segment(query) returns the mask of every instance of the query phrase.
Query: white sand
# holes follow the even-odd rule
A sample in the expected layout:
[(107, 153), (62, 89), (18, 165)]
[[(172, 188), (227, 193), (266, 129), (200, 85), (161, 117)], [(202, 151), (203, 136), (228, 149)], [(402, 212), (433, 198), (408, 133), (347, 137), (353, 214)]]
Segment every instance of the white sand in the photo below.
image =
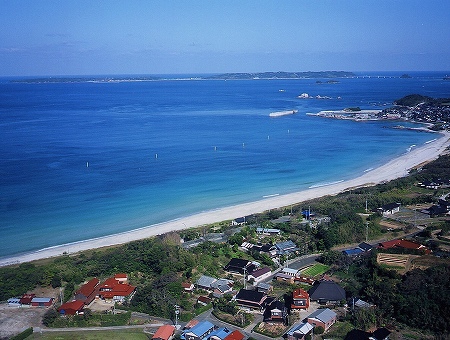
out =
[(169, 232), (237, 218), (271, 209), (287, 206), (323, 196), (337, 194), (351, 188), (376, 184), (406, 176), (409, 170), (427, 161), (435, 159), (450, 145), (450, 132), (442, 133), (442, 137), (414, 149), (410, 152), (392, 160), (386, 164), (365, 173), (361, 176), (353, 179), (325, 186), (311, 188), (300, 192), (272, 197), (257, 201), (213, 210), (174, 220), (122, 233), (43, 249), (38, 251), (0, 259), (0, 267), (20, 263), (57, 256), (67, 253), (71, 254), (85, 250), (120, 244)]

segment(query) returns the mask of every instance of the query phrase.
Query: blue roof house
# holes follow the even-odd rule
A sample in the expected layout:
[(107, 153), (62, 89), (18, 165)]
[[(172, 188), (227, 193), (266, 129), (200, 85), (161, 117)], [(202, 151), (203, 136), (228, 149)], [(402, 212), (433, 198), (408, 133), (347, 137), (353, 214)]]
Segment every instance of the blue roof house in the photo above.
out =
[(190, 329), (182, 333), (181, 338), (183, 340), (201, 340), (205, 338), (214, 331), (215, 326), (210, 322), (208, 321), (202, 321)]

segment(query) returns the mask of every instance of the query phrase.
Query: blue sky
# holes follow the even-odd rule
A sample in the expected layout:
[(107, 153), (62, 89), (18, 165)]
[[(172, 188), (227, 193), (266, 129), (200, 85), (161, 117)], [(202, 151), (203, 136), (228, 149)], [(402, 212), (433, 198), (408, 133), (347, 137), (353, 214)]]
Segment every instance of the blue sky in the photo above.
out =
[(211, 0), (161, 1), (111, 0), (107, 1), (83, 0), (0, 0), (0, 76), (25, 75), (145, 74), (161, 74), (284, 71), (309, 71), (332, 70), (359, 71), (450, 71), (450, 0), (337, 0), (217, 1)]

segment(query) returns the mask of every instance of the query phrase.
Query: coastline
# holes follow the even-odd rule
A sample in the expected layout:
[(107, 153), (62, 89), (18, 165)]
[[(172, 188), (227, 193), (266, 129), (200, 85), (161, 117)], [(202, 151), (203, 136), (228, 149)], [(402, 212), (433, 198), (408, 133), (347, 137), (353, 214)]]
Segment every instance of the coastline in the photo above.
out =
[(440, 132), (441, 137), (414, 149), (409, 152), (391, 160), (387, 163), (376, 168), (372, 169), (357, 177), (346, 181), (339, 181), (326, 185), (313, 187), (299, 192), (269, 197), (256, 201), (203, 212), (189, 216), (120, 233), (92, 239), (45, 248), (37, 251), (0, 258), (0, 267), (54, 257), (66, 254), (71, 254), (86, 250), (99, 248), (127, 243), (131, 241), (147, 238), (173, 231), (177, 231), (222, 221), (229, 220), (248, 215), (295, 204), (312, 199), (329, 195), (334, 195), (353, 188), (373, 185), (406, 176), (409, 170), (436, 158), (450, 146), (450, 132)]

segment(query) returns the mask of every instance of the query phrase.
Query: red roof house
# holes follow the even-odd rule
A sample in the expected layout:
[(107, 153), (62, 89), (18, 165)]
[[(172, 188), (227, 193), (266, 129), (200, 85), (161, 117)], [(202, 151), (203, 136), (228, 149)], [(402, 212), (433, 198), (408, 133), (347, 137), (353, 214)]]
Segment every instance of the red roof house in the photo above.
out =
[(423, 251), (427, 254), (430, 254), (431, 252), (427, 247), (419, 243), (414, 242), (409, 240), (401, 239), (395, 239), (397, 240), (393, 240), (385, 242), (379, 244), (378, 248), (383, 249), (397, 248), (401, 248), (417, 250)]
[(310, 304), (310, 298), (308, 293), (304, 290), (300, 288), (294, 290), (292, 294), (292, 298), (293, 300), (291, 305), (291, 309), (308, 309)]
[(63, 304), (58, 308), (58, 312), (63, 315), (74, 315), (78, 314), (83, 310), (84, 306), (84, 301), (79, 300), (75, 300)]
[(242, 340), (246, 337), (238, 330), (235, 330), (232, 332), (223, 339), (225, 340)]
[(75, 293), (75, 300), (79, 300), (84, 302), (87, 305), (91, 303), (94, 299), (97, 294), (98, 285), (100, 281), (99, 280), (98, 278), (93, 278), (85, 284), (80, 287)]
[(170, 325), (164, 325), (160, 327), (159, 327), (157, 331), (155, 333), (152, 338), (154, 340), (170, 340), (173, 338), (175, 331), (176, 328), (174, 326)]
[(23, 305), (31, 305), (31, 302), (32, 300), (35, 296), (35, 294), (23, 294), (23, 295), (20, 299), (20, 304)]
[(115, 302), (123, 303), (125, 301), (125, 297), (131, 299), (135, 293), (136, 287), (115, 279), (115, 277), (107, 279), (103, 284), (99, 285), (98, 290), (98, 296), (105, 300), (111, 300)]

